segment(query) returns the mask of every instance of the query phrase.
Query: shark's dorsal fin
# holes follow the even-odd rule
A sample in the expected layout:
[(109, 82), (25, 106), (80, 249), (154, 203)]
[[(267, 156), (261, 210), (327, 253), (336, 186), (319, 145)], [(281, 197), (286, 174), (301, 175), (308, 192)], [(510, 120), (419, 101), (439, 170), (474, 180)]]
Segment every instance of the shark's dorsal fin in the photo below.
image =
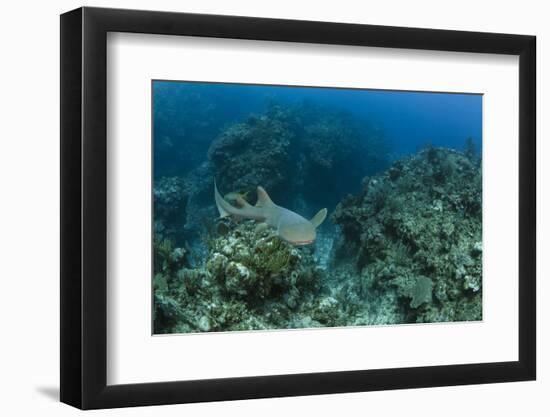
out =
[(316, 228), (321, 224), (322, 224), (325, 219), (327, 215), (327, 210), (328, 209), (324, 208), (320, 210), (310, 221), (315, 228)]
[(265, 207), (270, 205), (274, 205), (274, 204), (267, 193), (263, 187), (259, 186), (257, 188), (257, 200), (256, 207)]

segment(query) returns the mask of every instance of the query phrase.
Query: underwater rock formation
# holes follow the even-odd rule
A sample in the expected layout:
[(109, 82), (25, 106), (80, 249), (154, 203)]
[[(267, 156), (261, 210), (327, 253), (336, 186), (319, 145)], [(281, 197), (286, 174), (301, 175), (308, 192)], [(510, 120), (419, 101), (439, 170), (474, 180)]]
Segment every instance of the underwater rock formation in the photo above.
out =
[(209, 253), (203, 265), (192, 269), (179, 254), (186, 254), (181, 248), (172, 249), (165, 243), (155, 245), (155, 258), (158, 262), (154, 279), (155, 333), (193, 332), (310, 327), (342, 325), (344, 321), (340, 313), (338, 303), (323, 287), (325, 271), (315, 264), (311, 249), (303, 247), (297, 248), (283, 241), (268, 230), (257, 231), (253, 222), (244, 222), (230, 228), (225, 235), (214, 237), (208, 242)]
[(336, 199), (329, 205), (337, 205), (340, 196), (356, 190), (357, 186), (365, 175), (374, 173), (386, 168), (389, 164), (388, 157), (390, 148), (381, 131), (369, 125), (359, 126), (356, 121), (347, 114), (326, 112), (320, 115), (309, 125), (305, 129), (302, 142), (302, 166), (300, 178), (303, 184), (305, 198), (309, 201), (315, 201), (321, 196), (332, 196)]
[(356, 272), (349, 276), (357, 276), (364, 291), (381, 296), (392, 294), (397, 298), (400, 308), (406, 316), (406, 322), (426, 322), (482, 320), (481, 291), (482, 256), (481, 197), (481, 168), (477, 162), (459, 152), (444, 148), (429, 147), (410, 158), (395, 162), (386, 173), (365, 179), (360, 195), (346, 197), (337, 207), (331, 219), (341, 227), (342, 238), (336, 253), (336, 259), (346, 259)]
[(349, 114), (318, 106), (302, 104), (293, 106), (271, 105), (264, 114), (250, 116), (243, 122), (227, 127), (211, 144), (208, 155), (222, 194), (235, 191), (254, 194), (256, 186), (261, 185), (271, 193), (273, 198), (285, 205), (306, 201), (315, 206), (335, 206), (342, 193), (354, 191), (362, 178), (386, 168), (389, 160), (389, 145), (381, 131), (364, 123), (360, 126)]
[(189, 194), (187, 190), (188, 184), (180, 177), (163, 177), (154, 181), (153, 194), (154, 224), (154, 229), (155, 239), (158, 241), (168, 238), (174, 241), (181, 241), (180, 237), (183, 225), (185, 224), (186, 212)]
[(206, 268), (218, 281), (227, 295), (234, 298), (243, 298), (250, 302), (272, 298), (288, 297), (290, 293), (312, 289), (319, 284), (319, 276), (322, 271), (316, 268), (309, 250), (294, 247), (283, 241), (271, 231), (256, 231), (253, 223), (247, 222), (233, 230), (226, 236), (211, 241), (211, 252), (206, 264)]
[[(296, 247), (280, 239), (273, 230), (257, 229), (253, 221), (236, 223), (224, 218), (204, 236), (206, 252), (199, 262), (192, 262), (192, 251), (183, 243), (174, 244), (166, 234), (155, 235), (154, 318), (155, 333), (168, 333), (389, 324), (427, 322), (480, 320), (482, 283), (481, 194), (481, 168), (478, 160), (448, 149), (430, 147), (406, 159), (396, 162), (383, 174), (365, 178), (361, 192), (356, 196), (348, 196), (338, 206), (330, 218), (340, 227), (340, 239), (332, 250), (330, 266), (315, 257), (315, 246)], [(172, 201), (170, 196), (180, 194), (182, 182), (168, 178), (161, 182), (162, 197), (158, 210), (165, 210), (163, 204)]]
[(212, 172), (212, 168), (210, 162), (204, 162), (194, 169), (184, 178), (187, 185), (186, 191), (188, 196), (185, 223), (183, 226), (183, 230), (188, 240), (193, 239), (202, 233), (206, 232), (210, 232), (209, 229), (213, 229), (213, 219), (217, 218), (217, 213), (215, 209), (212, 205), (212, 199), (214, 179)]
[(209, 162), (204, 162), (189, 173), (184, 177), (175, 176), (155, 178), (153, 186), (154, 226), (154, 232), (156, 240), (161, 240), (165, 238), (172, 240), (175, 244), (182, 245), (198, 238), (201, 233), (209, 232), (208, 228), (213, 230), (212, 221), (217, 215), (215, 209), (212, 205), (212, 189), (214, 180)]
[(213, 165), (219, 188), (225, 192), (234, 191), (253, 193), (259, 184), (276, 194), (292, 188), (292, 172), (288, 171), (291, 166), (291, 143), (295, 135), (293, 127), (295, 121), (291, 112), (279, 106), (272, 106), (264, 115), (258, 116), (252, 115), (245, 122), (236, 124), (223, 131), (212, 143), (208, 152), (208, 156)]

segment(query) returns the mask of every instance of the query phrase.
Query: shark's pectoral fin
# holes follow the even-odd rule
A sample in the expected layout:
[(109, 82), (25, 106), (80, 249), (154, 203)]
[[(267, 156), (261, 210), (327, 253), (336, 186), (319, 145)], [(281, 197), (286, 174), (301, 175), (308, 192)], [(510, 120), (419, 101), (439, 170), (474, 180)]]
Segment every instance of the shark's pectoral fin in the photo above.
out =
[(327, 210), (328, 209), (324, 208), (320, 210), (310, 221), (316, 229), (320, 224), (322, 224), (325, 219), (327, 215)]
[(257, 233), (262, 232), (268, 229), (268, 224), (264, 222), (261, 223), (258, 223), (255, 228), (255, 232)]

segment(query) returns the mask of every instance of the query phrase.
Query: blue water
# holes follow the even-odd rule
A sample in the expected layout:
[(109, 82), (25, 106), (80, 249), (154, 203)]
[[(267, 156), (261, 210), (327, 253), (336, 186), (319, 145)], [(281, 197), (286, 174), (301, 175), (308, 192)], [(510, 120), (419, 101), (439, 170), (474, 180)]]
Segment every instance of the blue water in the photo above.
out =
[[(291, 105), (307, 102), (350, 113), (359, 125), (365, 123), (380, 129), (391, 146), (394, 157), (406, 155), (417, 151), (428, 144), (463, 150), (466, 138), (472, 138), (479, 153), (481, 153), (482, 135), (482, 94), (469, 94), (353, 89), (277, 86), (160, 81), (155, 81), (153, 86), (155, 141), (166, 135), (186, 146), (192, 141), (206, 143), (213, 139), (224, 128), (245, 118), (252, 113), (261, 114), (273, 102), (284, 105)], [(167, 111), (171, 114), (163, 121), (158, 115)], [(194, 167), (198, 161), (190, 161), (183, 169)], [(193, 129), (197, 130), (200, 137), (193, 137)], [(186, 124), (186, 116), (193, 122)]]

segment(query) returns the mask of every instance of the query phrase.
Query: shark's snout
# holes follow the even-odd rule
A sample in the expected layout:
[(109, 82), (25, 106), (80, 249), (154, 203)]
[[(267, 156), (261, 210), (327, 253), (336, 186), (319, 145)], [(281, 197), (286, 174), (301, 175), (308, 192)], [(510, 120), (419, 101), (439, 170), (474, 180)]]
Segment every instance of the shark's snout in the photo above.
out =
[(297, 246), (302, 246), (307, 245), (313, 243), (314, 240), (305, 240), (301, 241), (289, 242)]
[(279, 236), (289, 243), (299, 246), (307, 245), (313, 243), (316, 237), (316, 232), (314, 227), (306, 221), (302, 223), (298, 224), (295, 223), (279, 229)]

